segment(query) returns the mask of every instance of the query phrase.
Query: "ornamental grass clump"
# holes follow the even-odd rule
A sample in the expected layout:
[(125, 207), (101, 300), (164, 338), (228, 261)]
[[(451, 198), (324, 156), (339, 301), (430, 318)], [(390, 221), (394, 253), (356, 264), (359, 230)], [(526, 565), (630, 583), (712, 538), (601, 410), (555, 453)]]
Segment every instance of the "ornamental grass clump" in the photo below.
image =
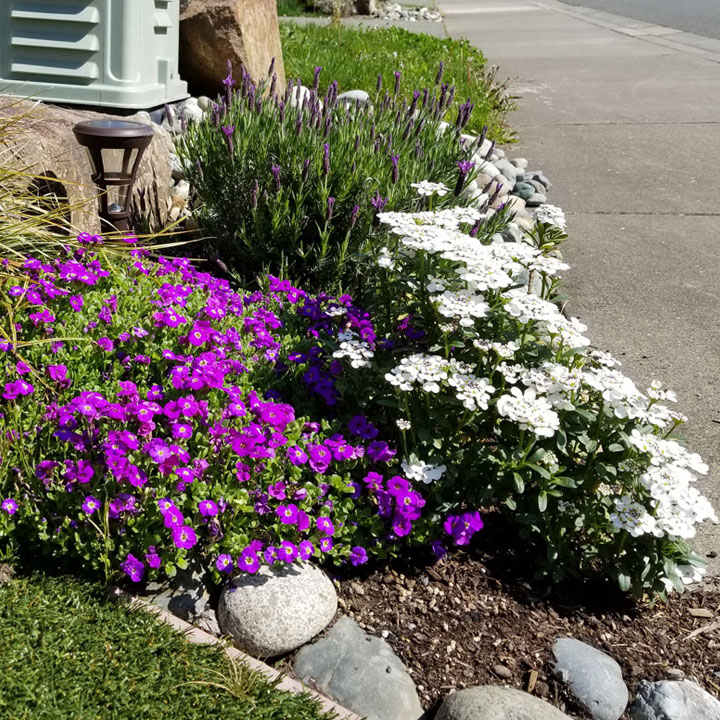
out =
[[(404, 475), (424, 489), (426, 518), (437, 525), (443, 523), (457, 546), (465, 543), (463, 531), (473, 527), (470, 517), (456, 521), (446, 516), (481, 507), (498, 507), (521, 526), (521, 534), (534, 542), (543, 574), (557, 582), (568, 576), (614, 578), (622, 589), (638, 595), (668, 592), (702, 576), (703, 562), (688, 545), (702, 521), (718, 521), (714, 510), (693, 484), (709, 468), (702, 460), (669, 436), (686, 419), (664, 403), (676, 401), (674, 394), (655, 382), (643, 393), (619, 369), (619, 363), (603, 351), (589, 351), (585, 325), (564, 315), (552, 300), (560, 274), (569, 267), (551, 253), (564, 236), (556, 212), (545, 211), (528, 242), (507, 242), (498, 233), (498, 214), (491, 221), (474, 208), (456, 208), (433, 212), (410, 213), (382, 212), (377, 219), (389, 230), (385, 247), (377, 248), (378, 278), (371, 321), (384, 342), (370, 347), (354, 328), (340, 336), (318, 335), (306, 356), (292, 357), (313, 398), (332, 403), (332, 412), (343, 416), (362, 408), (387, 437), (395, 437), (401, 450)], [(319, 395), (314, 385), (317, 377), (326, 383)], [(448, 545), (436, 542), (433, 549), (442, 554)]]
[[(457, 163), (471, 158), (478, 144), (460, 141), (460, 133), (468, 121), (473, 105), (465, 100), (446, 125), (443, 121), (453, 104), (455, 89), (443, 83), (441, 70), (435, 86), (414, 91), (408, 102), (401, 93), (403, 81), (399, 71), (389, 80), (378, 77), (373, 103), (367, 106), (339, 101), (337, 82), (321, 89), (321, 67), (316, 68), (311, 89), (292, 82), (280, 89), (273, 74), (257, 88), (244, 71), (236, 80), (230, 71), (224, 83), (228, 91), (205, 120), (188, 128), (177, 149), (196, 193), (197, 215), (219, 259), (247, 283), (268, 272), (310, 287), (351, 290), (361, 284), (373, 226), (380, 211), (417, 209), (418, 203), (411, 183), (422, 176), (455, 187), (458, 171)], [(451, 202), (450, 196), (436, 199), (438, 207)]]
[(0, 343), (0, 540), (22, 551), (111, 578), (122, 571), (134, 581), (175, 573), (194, 559), (218, 577), (240, 571), (254, 573), (261, 565), (309, 560), (361, 565), (371, 556), (386, 556), (412, 534), (421, 539), (423, 497), (397, 466), (395, 450), (383, 441), (373, 423), (359, 415), (343, 425), (328, 419), (317, 422), (296, 413), (291, 397), (281, 398), (272, 388), (284, 367), (279, 358), (292, 355), (299, 340), (291, 324), (327, 324), (332, 317), (345, 333), (354, 327), (374, 346), (374, 328), (347, 297), (309, 296), (286, 281), (268, 277), (265, 291), (235, 293), (226, 281), (196, 270), (186, 259), (151, 259), (145, 250), (136, 250), (126, 265), (107, 264), (101, 239), (85, 236), (85, 247), (55, 261), (25, 260), (21, 278), (0, 276), (0, 293), (8, 302), (14, 332)]

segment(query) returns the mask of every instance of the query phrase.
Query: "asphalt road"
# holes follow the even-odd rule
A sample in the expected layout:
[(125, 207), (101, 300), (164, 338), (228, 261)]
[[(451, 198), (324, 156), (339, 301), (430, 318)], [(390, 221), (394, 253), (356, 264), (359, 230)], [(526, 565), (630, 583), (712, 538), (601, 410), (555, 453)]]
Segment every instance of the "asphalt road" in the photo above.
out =
[(708, 37), (720, 39), (720, 0), (561, 0), (567, 4), (596, 9), (655, 24), (662, 25)]

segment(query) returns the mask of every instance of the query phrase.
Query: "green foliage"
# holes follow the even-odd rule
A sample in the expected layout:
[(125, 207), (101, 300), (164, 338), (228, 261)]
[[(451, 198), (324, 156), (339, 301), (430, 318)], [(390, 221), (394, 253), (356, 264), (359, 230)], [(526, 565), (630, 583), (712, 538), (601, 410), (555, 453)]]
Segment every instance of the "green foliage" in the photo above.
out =
[(312, 3), (305, 0), (277, 0), (277, 12), (278, 16), (312, 16), (317, 14)]
[[(231, 720), (331, 720), (308, 695), (295, 695), (277, 690), (272, 682), (244, 669), (239, 675), (221, 648), (190, 644), (171, 628), (162, 624), (151, 615), (107, 598), (100, 587), (69, 577), (48, 577), (37, 574), (20, 578), (0, 588), (0, 636), (3, 642), (0, 657), (0, 716), (9, 720), (77, 720), (81, 718), (112, 718), (116, 720), (168, 718), (204, 720), (213, 715)], [(218, 679), (218, 673), (229, 680), (210, 685)]]
[(507, 115), (516, 107), (505, 83), (498, 82), (495, 68), (487, 70), (485, 56), (468, 41), (440, 38), (395, 27), (361, 29), (339, 24), (322, 25), (285, 22), (280, 25), (286, 76), (290, 78), (300, 78), (306, 86), (312, 82), (314, 66), (322, 66), (324, 76), (338, 81), (340, 92), (361, 89), (374, 94), (378, 74), (382, 74), (386, 86), (393, 83), (393, 70), (401, 71), (403, 78), (402, 92), (411, 98), (412, 90), (434, 85), (440, 62), (444, 63), (444, 82), (455, 86), (456, 107), (470, 98), (476, 105), (467, 128), (478, 135), (484, 126), (488, 127), (488, 136), (497, 142), (509, 142), (515, 138), (507, 123)]
[[(245, 78), (234, 81), (238, 87), (227, 107), (189, 128), (180, 141), (178, 151), (197, 196), (198, 218), (213, 240), (219, 258), (247, 282), (266, 272), (292, 279), (306, 287), (353, 289), (361, 282), (365, 258), (372, 242), (371, 231), (378, 209), (408, 209), (417, 205), (417, 196), (410, 183), (429, 178), (454, 187), (458, 173), (457, 162), (472, 156), (477, 144), (457, 142), (463, 125), (441, 126), (451, 100), (451, 91), (437, 88), (418, 93), (409, 105), (392, 87), (375, 95), (373, 108), (338, 104), (336, 86), (331, 83), (323, 97), (313, 90), (304, 99), (298, 89), (279, 89), (279, 97), (264, 83), (257, 89)], [(449, 195), (439, 205), (453, 201)]]

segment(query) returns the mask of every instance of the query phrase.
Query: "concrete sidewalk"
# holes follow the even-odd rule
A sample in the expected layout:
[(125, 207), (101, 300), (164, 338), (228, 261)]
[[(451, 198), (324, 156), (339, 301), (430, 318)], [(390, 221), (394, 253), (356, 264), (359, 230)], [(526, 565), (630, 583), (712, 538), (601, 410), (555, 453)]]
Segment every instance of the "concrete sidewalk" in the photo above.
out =
[[(533, 168), (542, 169), (555, 184), (548, 198), (568, 213), (570, 241), (562, 249), (572, 268), (568, 275), (569, 311), (587, 324), (594, 344), (613, 353), (640, 388), (656, 377), (679, 394), (678, 409), (691, 418), (680, 436), (712, 466), (709, 476), (698, 485), (720, 513), (720, 187), (720, 55), (705, 37), (696, 41), (685, 32), (681, 42), (665, 42), (666, 33), (639, 21), (590, 12), (551, 0), (439, 0), (450, 36), (470, 38), (505, 75), (511, 77), (520, 108), (511, 120), (522, 141), (509, 152), (529, 158)], [(705, 527), (696, 544), (708, 558), (713, 573), (720, 571), (720, 526)]]

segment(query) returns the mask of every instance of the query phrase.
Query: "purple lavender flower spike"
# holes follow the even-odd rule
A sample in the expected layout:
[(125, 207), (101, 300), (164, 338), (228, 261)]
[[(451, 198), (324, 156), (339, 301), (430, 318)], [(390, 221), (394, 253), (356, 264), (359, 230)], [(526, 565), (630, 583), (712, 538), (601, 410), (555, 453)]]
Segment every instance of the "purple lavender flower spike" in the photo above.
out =
[(255, 178), (251, 195), (252, 199), (252, 204), (253, 210), (257, 210), (258, 202), (259, 188), (259, 184), (257, 179)]
[(222, 130), (226, 137), (230, 154), (233, 154), (234, 151), (233, 136), (235, 129), (234, 124), (229, 126), (223, 126)]
[(378, 73), (377, 81), (376, 90), (378, 94), (381, 92), (382, 86), (382, 75)]
[(323, 174), (324, 176), (328, 176), (330, 172), (330, 148), (329, 143), (324, 143), (323, 148), (323, 162), (322, 160)]
[(319, 85), (319, 77), (322, 70), (322, 66), (316, 66), (314, 69), (314, 76), (313, 89), (317, 92)]
[(464, 161), (458, 161), (457, 165), (459, 169), (459, 174), (455, 189), (455, 196), (459, 195), (462, 191), (464, 186), (467, 175), (475, 166), (474, 162)]
[(327, 205), (327, 220), (328, 224), (332, 219), (335, 202), (335, 198), (331, 196), (328, 198)]
[(439, 64), (439, 68), (438, 73), (436, 77), (435, 83), (436, 85), (441, 83), (443, 75), (444, 69), (444, 62), (441, 61)]
[(400, 71), (396, 71), (394, 72), (395, 80), (395, 84), (394, 95), (398, 95), (400, 88), (400, 81), (402, 73)]
[(282, 185), (281, 184), (280, 174), (281, 168), (279, 165), (274, 165), (274, 163), (271, 167), (271, 171), (274, 179), (275, 187), (276, 191), (280, 191)]
[(399, 180), (399, 166), (398, 168), (399, 156), (397, 155), (391, 155), (391, 161), (392, 167), (391, 180), (393, 184), (397, 184)]
[(360, 205), (354, 205), (351, 212), (350, 219), (350, 227), (351, 229), (355, 227), (360, 209)]

